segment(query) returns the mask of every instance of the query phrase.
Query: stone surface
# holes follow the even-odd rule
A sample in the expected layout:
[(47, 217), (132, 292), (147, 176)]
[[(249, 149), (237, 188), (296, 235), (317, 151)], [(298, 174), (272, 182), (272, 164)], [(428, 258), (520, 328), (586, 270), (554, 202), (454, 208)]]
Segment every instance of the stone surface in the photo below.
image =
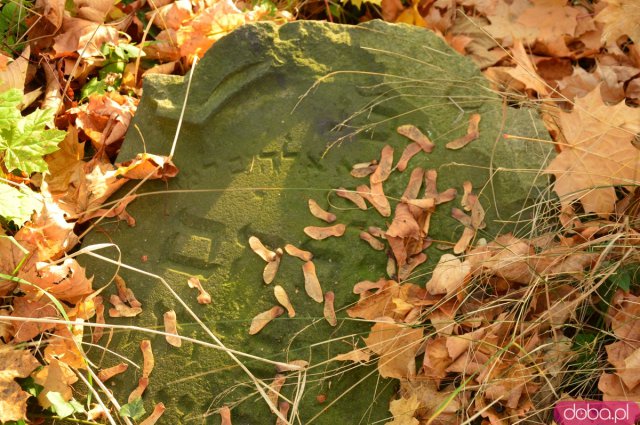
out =
[[(500, 231), (503, 222), (522, 208), (547, 151), (537, 143), (503, 140), (501, 133), (546, 139), (547, 135), (534, 110), (506, 108), (471, 61), (458, 55), (435, 36), (420, 28), (373, 22), (353, 27), (314, 22), (297, 22), (278, 27), (267, 24), (244, 27), (219, 41), (197, 66), (175, 156), (180, 175), (168, 183), (148, 182), (140, 192), (148, 192), (128, 208), (138, 221), (136, 228), (102, 223), (84, 243), (114, 242), (120, 246), (122, 263), (162, 276), (228, 347), (271, 359), (305, 359), (316, 365), (349, 349), (368, 333), (369, 324), (343, 320), (333, 329), (322, 318), (322, 306), (305, 295), (301, 260), (285, 255), (274, 283), (267, 287), (262, 281), (263, 261), (248, 247), (248, 238), (254, 234), (272, 249), (290, 243), (312, 252), (323, 291), (334, 290), (338, 319), (347, 317), (343, 310), (358, 299), (352, 292), (353, 284), (364, 279), (376, 280), (385, 274), (386, 254), (369, 248), (357, 235), (367, 225), (384, 226), (385, 220), (373, 210), (352, 209), (348, 201), (329, 194), (329, 189), (369, 183), (349, 176), (351, 164), (377, 159), (385, 143), (394, 145), (396, 162), (408, 141), (394, 131), (401, 124), (415, 124), (437, 144), (432, 154), (418, 154), (408, 167), (438, 168), (440, 190), (455, 186), (461, 194), (464, 179), (482, 189), (481, 200), (488, 212), (487, 238)], [(215, 408), (243, 399), (232, 411), (234, 425), (276, 423), (244, 373), (222, 352), (186, 342), (179, 349), (168, 345), (163, 338), (136, 332), (115, 331), (109, 349), (139, 361), (139, 340), (151, 336), (157, 363), (144, 398), (147, 408), (162, 400), (167, 407), (162, 423), (219, 423)], [(301, 408), (302, 424), (374, 423), (388, 417), (388, 402), (396, 384), (378, 378), (373, 365), (345, 368), (343, 363), (328, 363), (310, 369)], [(186, 87), (184, 78), (152, 75), (145, 80), (144, 96), (119, 158), (121, 162), (144, 150), (158, 154), (169, 154)], [(143, 314), (135, 319), (110, 319), (112, 323), (162, 328), (164, 311), (175, 309), (183, 335), (211, 341), (158, 280), (128, 270), (119, 271), (143, 303)], [(313, 198), (338, 216), (337, 222), (347, 224), (346, 236), (313, 242), (302, 233), (305, 226), (324, 224), (308, 212), (307, 198)], [(298, 313), (293, 320), (284, 315), (254, 336), (247, 335), (251, 318), (276, 304), (272, 286), (283, 285)], [(431, 237), (455, 242), (463, 230), (448, 214), (458, 201), (440, 207), (431, 222)], [(446, 143), (464, 134), (471, 113), (481, 113), (480, 138), (457, 152), (444, 149)], [(403, 192), (410, 171), (394, 172), (384, 188), (393, 205)], [(108, 283), (116, 269), (108, 263), (85, 260), (98, 286)], [(139, 373), (133, 369), (114, 379), (121, 401), (136, 386)], [(197, 305), (195, 290), (188, 288), (187, 278), (197, 275), (214, 299), (212, 305)], [(430, 261), (416, 271), (415, 283), (423, 284), (442, 251), (428, 249)], [(275, 376), (274, 367), (252, 361), (245, 363), (258, 376), (269, 380)], [(108, 367), (121, 360), (94, 348), (91, 357)], [(291, 396), (295, 381), (289, 380), (284, 393)], [(328, 396), (323, 405), (315, 401), (319, 393)], [(337, 139), (344, 140), (327, 151), (327, 146)], [(117, 259), (115, 249), (107, 255)], [(105, 293), (116, 292), (112, 284)]]

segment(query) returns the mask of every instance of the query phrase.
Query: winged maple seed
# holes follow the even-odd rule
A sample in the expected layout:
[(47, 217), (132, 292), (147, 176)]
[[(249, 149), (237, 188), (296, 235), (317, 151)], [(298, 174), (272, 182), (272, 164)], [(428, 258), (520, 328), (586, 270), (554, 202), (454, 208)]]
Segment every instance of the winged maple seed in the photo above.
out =
[(115, 308), (109, 309), (109, 317), (134, 317), (138, 315), (142, 312), (142, 307), (132, 307), (128, 306), (123, 302), (119, 296), (114, 294), (110, 296), (110, 302)]
[(220, 414), (221, 418), (221, 425), (232, 425), (231, 412), (230, 408), (228, 406), (224, 406), (219, 409), (218, 413)]
[(252, 250), (264, 260), (264, 261), (269, 262), (274, 261), (276, 257), (276, 253), (266, 248), (260, 240), (254, 236), (249, 237), (249, 244)]
[(182, 339), (178, 336), (177, 327), (177, 319), (176, 314), (174, 310), (169, 310), (163, 314), (164, 322), (165, 332), (172, 335), (166, 335), (165, 338), (167, 342), (171, 345), (175, 347), (181, 347), (182, 343)]
[(434, 149), (435, 145), (430, 141), (428, 137), (421, 132), (416, 126), (408, 124), (410, 125), (403, 125), (397, 128), (397, 132), (401, 135), (409, 139), (419, 145), (425, 153), (430, 153)]
[(284, 248), (286, 252), (290, 255), (294, 257), (296, 257), (304, 261), (309, 261), (313, 258), (313, 254), (311, 252), (300, 249), (290, 244), (286, 244)]
[(277, 373), (275, 377), (269, 386), (267, 393), (269, 399), (274, 406), (277, 405), (278, 400), (280, 396), (280, 392), (286, 380), (286, 375), (279, 373)]
[(317, 240), (321, 240), (325, 239), (329, 237), (339, 237), (343, 235), (346, 230), (346, 226), (343, 224), (335, 224), (337, 225), (326, 227), (308, 226), (304, 228), (304, 232), (313, 239)]
[(203, 288), (202, 284), (198, 278), (193, 276), (188, 279), (187, 283), (190, 288), (196, 288), (199, 293), (197, 297), (197, 302), (200, 304), (210, 304), (212, 301), (210, 294)]
[(286, 309), (289, 316), (291, 318), (295, 317), (296, 313), (294, 309), (284, 288), (279, 285), (274, 285), (274, 295), (277, 301)]
[(445, 147), (449, 149), (456, 150), (462, 148), (479, 137), (479, 132), (478, 128), (481, 118), (480, 114), (472, 114), (469, 119), (469, 123), (466, 135), (452, 141), (446, 144)]
[(373, 173), (377, 168), (377, 159), (367, 163), (358, 163), (353, 165), (350, 173), (353, 177), (357, 178), (361, 178), (366, 177)]
[(280, 264), (281, 259), (284, 251), (280, 248), (276, 248), (276, 256), (274, 260), (268, 262), (264, 269), (263, 274), (263, 279), (266, 284), (270, 284), (274, 280)]
[(98, 374), (98, 378), (103, 382), (105, 382), (113, 377), (117, 375), (125, 372), (128, 368), (128, 363), (122, 363), (106, 369), (101, 370)]
[(330, 325), (335, 327), (337, 324), (337, 320), (334, 307), (335, 294), (331, 291), (329, 291), (324, 294), (324, 310), (323, 308), (324, 317)]
[(360, 238), (361, 239), (368, 243), (373, 249), (380, 251), (384, 249), (384, 244), (373, 236), (373, 235), (368, 232), (364, 231), (359, 234)]
[(336, 195), (349, 200), (355, 204), (359, 209), (363, 210), (367, 210), (367, 206), (365, 200), (359, 193), (354, 191), (350, 191), (346, 189), (341, 187), (341, 188), (335, 190)]
[(396, 166), (396, 169), (401, 172), (405, 171), (411, 158), (422, 150), (421, 146), (417, 143), (410, 143), (404, 150)]
[(319, 303), (323, 303), (323, 295), (320, 283), (316, 274), (315, 264), (311, 261), (307, 261), (302, 267), (304, 276), (305, 284), (305, 290), (308, 295), (314, 300)]
[(139, 424), (141, 425), (154, 425), (160, 418), (163, 414), (165, 410), (165, 405), (161, 402), (155, 405), (153, 410), (151, 414), (144, 420)]
[(254, 335), (261, 331), (269, 322), (278, 317), (284, 313), (284, 309), (279, 306), (275, 306), (270, 309), (255, 316), (252, 320), (249, 331), (249, 335)]
[[(287, 401), (283, 401), (279, 403), (278, 404), (278, 408), (281, 415), (285, 418), (287, 418), (290, 409), (290, 405)], [(287, 425), (288, 421), (283, 420), (282, 418), (278, 417), (276, 421), (276, 425)]]
[(379, 163), (374, 173), (370, 177), (370, 181), (371, 185), (381, 183), (387, 180), (390, 175), (392, 170), (393, 159), (393, 155), (394, 149), (389, 145), (385, 145), (382, 150), (381, 154), (381, 158)]
[(309, 198), (308, 203), (310, 211), (315, 217), (327, 222), (330, 223), (334, 222), (336, 220), (336, 216), (333, 214), (328, 212), (321, 208), (315, 200)]

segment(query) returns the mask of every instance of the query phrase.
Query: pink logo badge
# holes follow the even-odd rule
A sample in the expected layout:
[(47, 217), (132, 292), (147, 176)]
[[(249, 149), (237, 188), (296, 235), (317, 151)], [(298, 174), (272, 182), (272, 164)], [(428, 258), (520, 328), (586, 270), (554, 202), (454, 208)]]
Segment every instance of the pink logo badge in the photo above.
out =
[(637, 403), (628, 401), (561, 401), (556, 404), (554, 411), (554, 420), (560, 425), (635, 425), (640, 419), (640, 407)]

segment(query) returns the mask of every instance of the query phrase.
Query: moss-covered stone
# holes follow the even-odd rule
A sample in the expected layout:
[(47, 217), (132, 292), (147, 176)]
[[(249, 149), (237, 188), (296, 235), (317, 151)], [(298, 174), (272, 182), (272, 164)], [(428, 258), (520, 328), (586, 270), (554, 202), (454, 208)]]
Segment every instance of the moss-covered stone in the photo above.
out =
[[(396, 147), (396, 160), (408, 142), (394, 131), (400, 124), (416, 124), (437, 144), (433, 153), (414, 156), (409, 167), (437, 168), (439, 189), (460, 188), (464, 180), (472, 180), (488, 213), (487, 235), (495, 234), (527, 203), (536, 173), (548, 152), (540, 144), (502, 139), (502, 133), (547, 139), (547, 135), (534, 110), (507, 108), (470, 60), (458, 55), (437, 37), (421, 28), (373, 22), (354, 27), (315, 22), (296, 22), (279, 27), (268, 24), (246, 26), (218, 41), (197, 66), (175, 155), (180, 174), (168, 183), (148, 182), (129, 209), (139, 223), (133, 229), (120, 224), (103, 224), (84, 243), (115, 242), (120, 247), (122, 263), (162, 276), (228, 347), (263, 357), (281, 360), (304, 359), (316, 366), (309, 371), (301, 407), (301, 423), (325, 424), (373, 423), (388, 417), (388, 401), (395, 383), (379, 379), (373, 366), (348, 367), (344, 364), (322, 362), (349, 349), (368, 332), (369, 324), (347, 320), (344, 309), (357, 300), (351, 289), (361, 279), (377, 280), (385, 274), (386, 253), (371, 250), (357, 235), (368, 225), (385, 226), (385, 220), (373, 210), (361, 211), (329, 192), (333, 188), (367, 184), (348, 175), (352, 164), (378, 158), (384, 143)], [(140, 358), (138, 344), (143, 337), (151, 338), (157, 362), (144, 398), (148, 408), (161, 400), (168, 407), (161, 423), (219, 423), (213, 411), (223, 404), (243, 400), (233, 410), (233, 424), (270, 424), (276, 422), (245, 375), (223, 352), (189, 343), (175, 349), (161, 338), (139, 332), (115, 331), (109, 349), (136, 360)], [(169, 154), (186, 90), (186, 78), (150, 75), (145, 81), (144, 95), (119, 160), (125, 160), (142, 151)], [(340, 325), (332, 329), (322, 318), (322, 307), (306, 296), (300, 260), (285, 255), (273, 285), (262, 284), (263, 261), (250, 250), (247, 240), (253, 234), (273, 249), (289, 242), (312, 252), (323, 291), (334, 290)], [(110, 319), (112, 323), (161, 328), (163, 312), (175, 308), (183, 335), (211, 341), (158, 280), (123, 268), (120, 272), (143, 304), (144, 314), (134, 319)], [(312, 241), (301, 231), (307, 225), (323, 225), (307, 211), (308, 197), (329, 208), (348, 226), (344, 237)], [(299, 315), (292, 319), (281, 317), (255, 336), (248, 336), (250, 318), (276, 304), (271, 287), (278, 283), (286, 289)], [(432, 221), (431, 237), (455, 242), (463, 230), (449, 215), (453, 203), (441, 206)], [(446, 143), (464, 134), (471, 113), (481, 113), (480, 138), (458, 152), (444, 149)], [(393, 205), (404, 189), (410, 172), (394, 172), (384, 187)], [(212, 305), (198, 305), (186, 280), (197, 275), (214, 298)], [(108, 282), (116, 268), (102, 261), (86, 261), (90, 273), (96, 275), (96, 287)], [(114, 381), (121, 400), (136, 386), (139, 371), (131, 370)], [(258, 376), (269, 380), (276, 374), (272, 367), (250, 360), (245, 364)], [(440, 251), (428, 251), (431, 260), (416, 271), (415, 283), (423, 284)], [(92, 358), (108, 367), (120, 360), (93, 348)], [(284, 393), (291, 395), (296, 383), (290, 378)], [(328, 396), (325, 404), (316, 403), (318, 393)]]

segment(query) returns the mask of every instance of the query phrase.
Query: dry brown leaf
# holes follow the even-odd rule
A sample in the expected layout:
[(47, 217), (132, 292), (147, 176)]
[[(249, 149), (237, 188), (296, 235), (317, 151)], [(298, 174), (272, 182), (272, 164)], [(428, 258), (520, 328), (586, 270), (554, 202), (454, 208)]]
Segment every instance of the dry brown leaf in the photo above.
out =
[(470, 272), (471, 266), (467, 261), (463, 262), (457, 257), (451, 254), (443, 254), (433, 272), (431, 279), (426, 283), (426, 288), (429, 293), (434, 295), (439, 294), (443, 294), (450, 295), (456, 293), (459, 288), (463, 285)]
[(81, 323), (72, 325), (70, 330), (68, 325), (56, 325), (53, 335), (49, 340), (49, 344), (45, 347), (44, 357), (49, 364), (55, 357), (73, 368), (82, 369), (86, 369), (87, 365), (86, 361), (87, 355), (82, 351), (83, 335), (83, 326)]
[(308, 200), (309, 209), (312, 215), (326, 222), (331, 223), (336, 220), (336, 216), (333, 214), (328, 212), (321, 208), (317, 202), (312, 199)]
[(367, 209), (366, 203), (363, 197), (358, 193), (354, 191), (351, 191), (341, 187), (335, 191), (336, 195), (349, 200), (355, 204), (359, 209), (363, 210)]
[(203, 287), (202, 284), (198, 278), (193, 276), (188, 279), (187, 283), (190, 288), (197, 288), (199, 293), (197, 297), (197, 302), (200, 304), (209, 304), (213, 301), (210, 295)]
[(332, 291), (327, 291), (324, 295), (324, 304), (323, 313), (324, 317), (331, 326), (335, 327), (337, 324), (337, 320), (334, 307), (334, 302), (335, 296)]
[(45, 177), (50, 193), (55, 194), (63, 193), (69, 190), (70, 186), (77, 186), (80, 182), (84, 173), (83, 169), (85, 162), (83, 161), (85, 144), (78, 141), (78, 129), (74, 126), (70, 125), (67, 129), (67, 133), (64, 140), (58, 145), (60, 149), (54, 153), (44, 156), (50, 171)]
[(384, 249), (384, 244), (369, 233), (365, 231), (364, 231), (359, 234), (360, 238), (361, 239), (365, 241), (374, 249), (380, 251)]
[(397, 128), (397, 132), (401, 135), (408, 138), (419, 145), (424, 152), (429, 153), (434, 149), (435, 145), (430, 141), (428, 137), (421, 132), (416, 126), (412, 125), (403, 125)]
[(69, 401), (73, 396), (72, 386), (78, 379), (74, 371), (66, 364), (57, 359), (53, 359), (49, 364), (36, 372), (32, 376), (36, 384), (40, 385), (44, 388), (38, 395), (38, 403), (45, 409), (50, 407), (51, 403), (46, 396), (49, 392), (55, 392), (59, 393), (65, 401)]
[(281, 248), (276, 248), (276, 258), (272, 261), (268, 262), (263, 271), (263, 281), (267, 284), (272, 283), (277, 273), (280, 263), (283, 252)]
[(398, 171), (402, 172), (406, 169), (411, 158), (421, 151), (422, 149), (420, 145), (414, 142), (408, 145), (404, 150), (396, 166)]
[(454, 246), (453, 251), (456, 254), (460, 254), (465, 252), (471, 243), (471, 242), (475, 236), (475, 230), (469, 227), (465, 227), (461, 236)]
[(393, 159), (393, 155), (394, 149), (389, 145), (385, 145), (381, 152), (381, 156), (380, 161), (375, 171), (371, 176), (370, 181), (372, 185), (386, 181), (390, 174), (392, 169)]
[(568, 144), (563, 145), (560, 153), (549, 165), (545, 172), (554, 174), (556, 178), (554, 189), (558, 195), (563, 206), (568, 206), (576, 200), (580, 200), (586, 212), (606, 216), (614, 210), (616, 199), (615, 186), (629, 186), (637, 183), (640, 166), (640, 153), (631, 143), (640, 131), (640, 109), (627, 107), (624, 102), (614, 105), (607, 105), (603, 102), (600, 91), (596, 89), (584, 97), (576, 99), (573, 112), (560, 111), (559, 124)]
[(221, 425), (232, 425), (231, 415), (231, 411), (229, 407), (228, 406), (224, 406), (219, 409), (218, 413), (220, 414), (221, 418)]
[(176, 314), (174, 310), (170, 310), (165, 312), (163, 316), (164, 322), (165, 332), (172, 335), (165, 335), (166, 341), (171, 345), (175, 347), (181, 347), (182, 343), (182, 339), (178, 336), (177, 325), (177, 319)]
[(406, 378), (415, 376), (416, 372), (415, 358), (422, 343), (423, 339), (423, 328), (412, 328), (391, 322), (379, 321), (373, 326), (369, 335), (364, 341), (369, 349), (379, 355), (378, 364), (378, 371), (382, 377), (401, 378)]
[[(49, 319), (59, 319), (59, 312), (51, 302), (46, 298), (42, 298), (36, 301), (25, 297), (16, 297), (13, 301), (13, 311), (11, 316), (16, 317)], [(56, 324), (50, 323), (38, 323), (26, 320), (27, 321), (16, 321), (12, 322), (14, 337), (14, 342), (17, 343), (28, 341), (34, 338), (43, 332), (54, 328)]]
[(157, 422), (164, 412), (165, 408), (164, 404), (161, 402), (155, 405), (153, 410), (151, 414), (144, 420), (138, 425), (153, 425)]
[(393, 417), (392, 421), (386, 423), (385, 425), (420, 425), (420, 421), (414, 417), (416, 415), (416, 411), (420, 408), (420, 403), (416, 395), (409, 398), (401, 398), (391, 401), (389, 409)]
[(252, 235), (249, 239), (249, 244), (252, 250), (264, 260), (264, 261), (269, 262), (274, 261), (276, 257), (276, 253), (266, 248), (258, 238)]
[(2, 373), (0, 373), (0, 402), (0, 422), (19, 421), (26, 418), (26, 414), (27, 400), (30, 396), (30, 394), (22, 390), (20, 386), (15, 382), (15, 378), (26, 378), (40, 364), (32, 355), (28, 350), (14, 350), (4, 344), (0, 349), (0, 363), (2, 366)]
[(289, 317), (291, 318), (295, 317), (296, 313), (292, 305), (286, 292), (283, 287), (279, 285), (274, 285), (274, 295), (276, 299), (287, 311)]
[(331, 360), (342, 361), (351, 361), (355, 363), (364, 363), (369, 362), (371, 356), (371, 352), (365, 349), (357, 349), (336, 356)]
[(149, 383), (149, 378), (144, 376), (143, 375), (140, 379), (139, 377), (138, 385), (130, 394), (128, 397), (128, 403), (130, 403), (136, 400), (137, 399), (141, 398)]
[(306, 234), (313, 239), (317, 240), (321, 240), (325, 239), (329, 237), (339, 237), (343, 235), (346, 230), (346, 226), (343, 224), (335, 224), (337, 225), (327, 227), (309, 226), (305, 227), (304, 230), (305, 234)]
[(305, 282), (305, 290), (308, 295), (314, 300), (319, 303), (323, 303), (323, 295), (320, 283), (317, 277), (314, 263), (312, 261), (308, 261), (302, 266)]
[[(418, 239), (421, 237), (420, 228), (409, 208), (408, 204), (401, 203), (396, 206), (394, 218), (386, 233), (386, 237), (401, 238), (409, 238)], [(397, 255), (395, 259), (399, 259)], [(403, 264), (401, 261), (399, 264)]]
[(354, 286), (353, 291), (354, 294), (360, 294), (367, 291), (374, 289), (378, 290), (385, 286), (387, 282), (384, 278), (376, 282), (368, 281), (363, 281), (359, 282)]
[(144, 153), (142, 154), (137, 154), (134, 159), (119, 164), (117, 169), (114, 175), (122, 176), (129, 179), (139, 180), (156, 179), (166, 180), (175, 177), (178, 173), (178, 169), (168, 157)]
[(452, 141), (446, 144), (445, 147), (449, 149), (455, 150), (460, 149), (479, 137), (479, 133), (478, 126), (481, 118), (480, 114), (472, 114), (469, 120), (469, 123), (466, 135)]
[(269, 386), (267, 393), (268, 398), (274, 406), (277, 405), (280, 394), (281, 389), (284, 384), (286, 380), (286, 375), (278, 373), (273, 380)]
[(103, 44), (107, 43), (118, 44), (118, 31), (113, 27), (100, 24), (82, 19), (65, 16), (62, 23), (62, 29), (55, 38), (53, 49), (57, 58), (77, 54), (83, 58), (88, 58), (101, 55), (100, 49)]
[(399, 281), (403, 281), (409, 278), (415, 268), (424, 263), (427, 259), (427, 255), (422, 252), (418, 254), (409, 258), (406, 263), (402, 265), (399, 269), (397, 273)]
[(100, 370), (98, 374), (98, 378), (103, 382), (105, 382), (113, 377), (117, 375), (125, 372), (128, 368), (128, 363), (121, 363), (112, 367)]
[(284, 309), (279, 306), (275, 306), (270, 309), (255, 316), (252, 320), (249, 331), (249, 335), (254, 335), (261, 331), (269, 322), (278, 317), (284, 313)]
[(35, 298), (41, 295), (40, 290), (45, 290), (60, 300), (75, 304), (93, 292), (92, 285), (93, 278), (87, 278), (85, 270), (75, 259), (68, 258), (59, 264), (52, 264), (44, 262), (35, 263), (35, 267), (23, 271), (18, 276), (33, 285), (20, 285), (20, 289), (27, 294), (31, 295)]
[(115, 295), (110, 295), (110, 303), (116, 308), (109, 308), (109, 317), (134, 317), (142, 313), (142, 307), (130, 307), (123, 303), (119, 296)]
[(284, 248), (286, 252), (290, 255), (294, 257), (296, 257), (304, 261), (309, 261), (313, 258), (313, 254), (311, 252), (300, 249), (290, 244), (286, 244)]
[(594, 18), (598, 21), (604, 24), (602, 39), (609, 42), (614, 43), (622, 36), (626, 35), (636, 43), (640, 43), (640, 29), (637, 24), (640, 19), (640, 11), (638, 11), (638, 4), (632, 0), (607, 0), (606, 7)]

